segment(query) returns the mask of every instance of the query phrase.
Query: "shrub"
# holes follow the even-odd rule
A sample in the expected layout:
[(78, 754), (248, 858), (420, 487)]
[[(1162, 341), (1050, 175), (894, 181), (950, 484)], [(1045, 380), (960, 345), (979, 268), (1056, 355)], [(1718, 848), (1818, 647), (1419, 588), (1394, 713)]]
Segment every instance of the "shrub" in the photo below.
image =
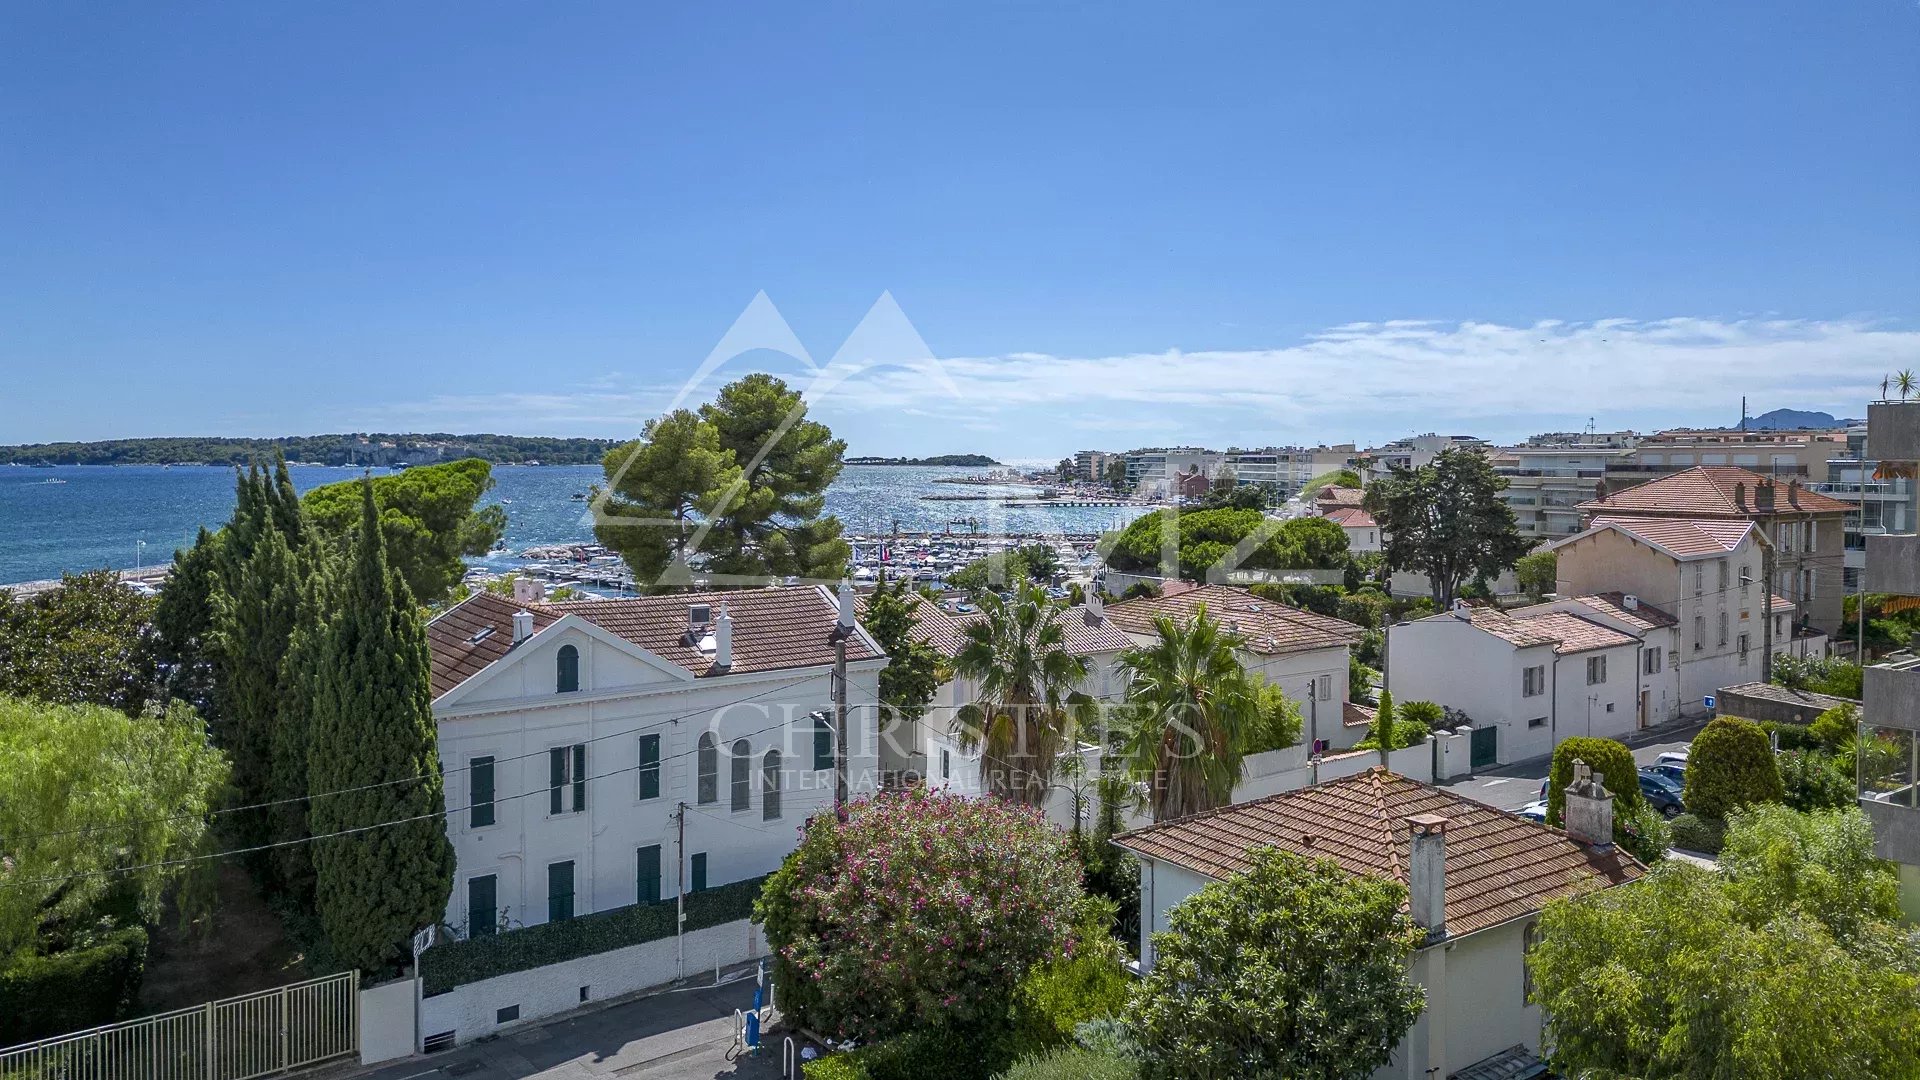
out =
[(1340, 597), (1337, 603), (1337, 617), (1371, 631), (1377, 631), (1386, 619), (1390, 606), (1389, 598), (1376, 591), (1359, 591)]
[(1777, 721), (1755, 721), (1779, 750), (1804, 750), (1819, 747), (1820, 743), (1808, 725)]
[(866, 1067), (859, 1051), (825, 1055), (805, 1064), (802, 1069), (803, 1080), (872, 1080), (871, 1074)]
[(1790, 688), (1857, 700), (1861, 697), (1863, 674), (1861, 666), (1855, 662), (1836, 657), (1819, 658), (1784, 656), (1775, 659), (1773, 680), (1776, 684)]
[(1138, 1080), (1140, 1069), (1138, 1063), (1126, 1058), (1102, 1054), (1076, 1047), (1070, 1047), (1023, 1059), (1000, 1076), (998, 1080)]
[(46, 955), (25, 955), (0, 972), (0, 1046), (63, 1034), (112, 1022), (124, 1016), (136, 998), (144, 971), (148, 940), (145, 929), (133, 927), (109, 933), (90, 947)]
[(1069, 1043), (1080, 1024), (1117, 1014), (1125, 1004), (1132, 983), (1124, 968), (1120, 944), (1105, 932), (1110, 920), (1105, 910), (1095, 910), (1078, 928), (1080, 945), (1072, 956), (1052, 959), (1030, 969), (1015, 990), (1013, 1014), (1013, 1053), (1024, 1056), (1045, 1052)]
[(1689, 812), (1678, 815), (1670, 823), (1673, 847), (1710, 855), (1717, 855), (1723, 846), (1725, 829), (1723, 822)]
[(911, 1031), (1004, 1027), (1016, 985), (1037, 962), (1073, 951), (1072, 921), (1079, 912), (1081, 876), (1064, 834), (1047, 824), (1038, 811), (993, 800), (947, 796), (919, 790), (855, 801), (843, 822), (826, 813), (809, 821), (797, 848), (769, 880), (755, 908), (779, 967), (785, 1009), (803, 1023), (834, 1035), (874, 1041)]
[[(1853, 743), (1858, 734), (1859, 710), (1851, 704), (1841, 704), (1825, 711), (1808, 726), (1807, 733), (1813, 742), (1829, 752), (1835, 752)], [(1784, 740), (1781, 745), (1784, 750), (1788, 748)]]
[(1614, 816), (1614, 836), (1617, 844), (1645, 864), (1651, 865), (1665, 858), (1674, 841), (1671, 825), (1660, 814), (1643, 800), (1638, 806), (1624, 809)]
[(1686, 772), (1684, 801), (1691, 812), (1704, 817), (1723, 818), (1731, 810), (1764, 802), (1779, 802), (1784, 794), (1781, 775), (1765, 733), (1753, 722), (1724, 716), (1709, 723), (1692, 744)]
[(1564, 791), (1573, 781), (1573, 762), (1580, 759), (1595, 773), (1603, 775), (1604, 785), (1615, 795), (1615, 824), (1625, 819), (1630, 811), (1644, 804), (1638, 781), (1638, 771), (1631, 752), (1624, 744), (1611, 739), (1581, 736), (1564, 739), (1554, 752), (1548, 786), (1548, 823), (1557, 826), (1563, 823)]
[[(550, 922), (485, 936), (444, 942), (422, 955), (423, 994), (432, 996), (473, 982), (674, 936), (675, 901), (668, 900), (657, 903), (632, 905), (555, 922)], [(694, 893), (685, 897), (686, 925), (688, 932), (748, 918), (767, 878), (758, 877)]]
[(1785, 804), (1793, 809), (1804, 812), (1826, 809), (1840, 809), (1854, 804), (1856, 800), (1855, 782), (1850, 770), (1843, 771), (1832, 756), (1814, 751), (1789, 751), (1778, 755), (1777, 764), (1782, 778)]

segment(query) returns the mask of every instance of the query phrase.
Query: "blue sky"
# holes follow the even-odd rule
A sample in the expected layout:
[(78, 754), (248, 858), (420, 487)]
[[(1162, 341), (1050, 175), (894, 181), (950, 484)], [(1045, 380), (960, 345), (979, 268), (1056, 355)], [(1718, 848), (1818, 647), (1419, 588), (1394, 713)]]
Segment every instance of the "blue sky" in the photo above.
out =
[[(0, 442), (174, 434), (271, 434), (364, 429), (627, 435), (671, 400), (762, 292), (816, 363), (826, 363), (883, 295), (883, 366), (815, 393), (815, 409), (862, 454), (967, 451), (1046, 457), (1084, 446), (1373, 440), (1437, 428), (1504, 438), (1596, 420), (1604, 428), (1734, 420), (1738, 401), (1860, 414), (1887, 369), (1920, 365), (1920, 6), (1909, 0), (1749, 3), (1178, 5), (644, 5), (406, 4), (6, 5), (0, 27)], [(728, 360), (710, 378), (764, 366), (810, 382), (803, 363), (761, 351)]]

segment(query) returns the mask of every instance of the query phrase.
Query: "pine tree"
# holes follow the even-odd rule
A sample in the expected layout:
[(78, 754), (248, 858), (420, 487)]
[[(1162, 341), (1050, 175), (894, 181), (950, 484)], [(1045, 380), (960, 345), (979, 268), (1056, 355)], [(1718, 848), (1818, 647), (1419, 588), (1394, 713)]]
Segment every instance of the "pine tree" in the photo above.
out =
[[(308, 752), (309, 791), (361, 790), (314, 800), (308, 812), (315, 835), (373, 826), (370, 831), (318, 841), (314, 846), (315, 906), (336, 960), (369, 971), (389, 969), (406, 956), (410, 934), (443, 918), (455, 862), (445, 831), (445, 805), (431, 704), (428, 651), (424, 626), (402, 577), (388, 567), (370, 480), (363, 488), (362, 526), (341, 585), (342, 611), (326, 632), (313, 678), (314, 696)], [(396, 826), (379, 824), (425, 816)]]

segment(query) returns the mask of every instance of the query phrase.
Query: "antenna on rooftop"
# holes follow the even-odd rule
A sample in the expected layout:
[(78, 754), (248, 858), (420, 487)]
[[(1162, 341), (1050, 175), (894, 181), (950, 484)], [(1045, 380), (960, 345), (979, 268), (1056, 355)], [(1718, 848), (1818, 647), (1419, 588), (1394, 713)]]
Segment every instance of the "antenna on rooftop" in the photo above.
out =
[(1744, 433), (1747, 429), (1747, 398), (1743, 395), (1741, 399), (1741, 404), (1739, 430)]

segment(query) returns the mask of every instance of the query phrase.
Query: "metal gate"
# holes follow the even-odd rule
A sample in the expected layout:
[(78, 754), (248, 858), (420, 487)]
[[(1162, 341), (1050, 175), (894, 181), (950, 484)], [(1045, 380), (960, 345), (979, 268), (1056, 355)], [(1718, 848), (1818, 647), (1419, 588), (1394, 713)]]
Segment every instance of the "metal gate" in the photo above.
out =
[(1497, 765), (1498, 742), (1498, 728), (1492, 725), (1473, 728), (1470, 738), (1470, 768), (1477, 769)]
[(7, 1080), (247, 1080), (356, 1053), (359, 1048), (359, 973), (349, 972), (0, 1050), (0, 1078)]

